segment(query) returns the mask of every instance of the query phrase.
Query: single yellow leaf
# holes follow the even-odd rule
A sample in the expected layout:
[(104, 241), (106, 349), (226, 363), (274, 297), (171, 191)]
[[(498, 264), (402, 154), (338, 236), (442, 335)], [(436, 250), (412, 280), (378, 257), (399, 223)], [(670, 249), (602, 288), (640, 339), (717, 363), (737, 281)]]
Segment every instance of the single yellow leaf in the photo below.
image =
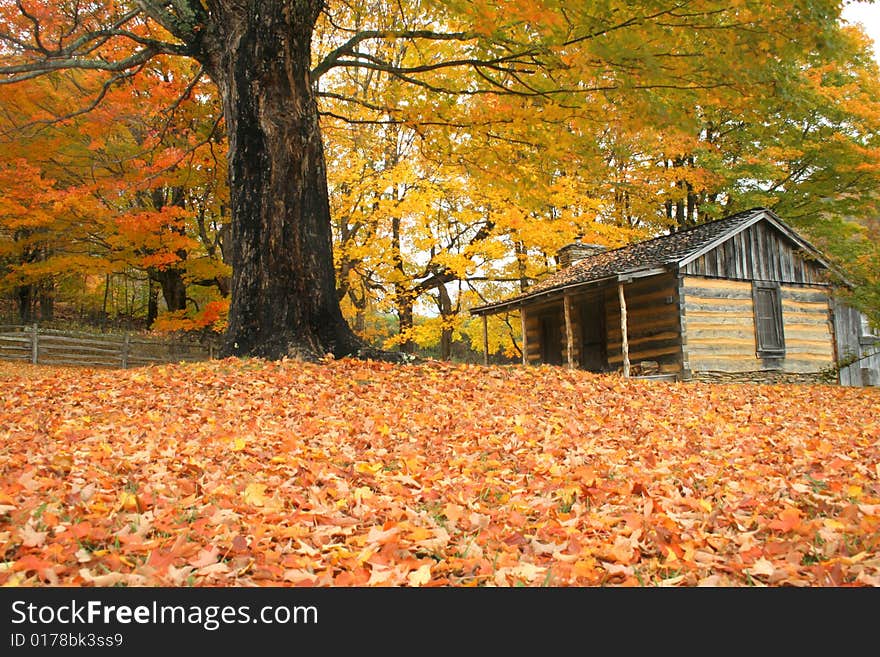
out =
[(428, 583), (431, 579), (431, 564), (424, 564), (408, 575), (409, 586), (418, 587)]
[(361, 474), (369, 474), (374, 475), (380, 471), (383, 467), (383, 463), (375, 463), (371, 464), (360, 462), (355, 465), (355, 471)]
[(137, 512), (139, 509), (139, 505), (137, 497), (134, 493), (127, 491), (120, 492), (119, 503), (119, 507), (124, 510), (133, 512)]
[(250, 483), (246, 488), (243, 495), (244, 501), (248, 504), (261, 507), (265, 505), (265, 497), (266, 485), (262, 484)]
[(372, 489), (366, 486), (362, 486), (356, 488), (353, 492), (353, 496), (357, 504), (364, 500), (368, 500), (374, 497), (374, 493)]
[(764, 558), (760, 558), (755, 562), (751, 568), (747, 569), (750, 574), (755, 575), (771, 576), (775, 572), (775, 568), (771, 562)]
[(846, 559), (846, 562), (850, 564), (855, 564), (860, 562), (867, 558), (870, 554), (866, 551), (862, 551)]

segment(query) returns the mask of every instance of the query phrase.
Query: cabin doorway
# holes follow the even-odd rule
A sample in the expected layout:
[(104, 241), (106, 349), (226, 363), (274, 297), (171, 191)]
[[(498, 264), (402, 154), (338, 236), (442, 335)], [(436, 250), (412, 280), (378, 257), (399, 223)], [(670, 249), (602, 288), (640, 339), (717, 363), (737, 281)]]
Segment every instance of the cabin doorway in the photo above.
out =
[(585, 300), (580, 306), (581, 346), (581, 367), (589, 371), (597, 372), (604, 371), (606, 366), (605, 310), (603, 300), (599, 295)]
[(554, 365), (560, 365), (563, 363), (562, 354), (562, 333), (561, 322), (557, 313), (540, 316), (541, 362), (545, 364)]

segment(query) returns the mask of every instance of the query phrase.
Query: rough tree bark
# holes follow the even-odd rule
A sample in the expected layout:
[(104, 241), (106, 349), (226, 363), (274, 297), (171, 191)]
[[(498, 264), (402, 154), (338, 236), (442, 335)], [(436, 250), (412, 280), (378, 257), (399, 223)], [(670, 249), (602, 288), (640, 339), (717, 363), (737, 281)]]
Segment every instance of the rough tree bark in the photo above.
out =
[(232, 282), (229, 324), (221, 354), (225, 356), (254, 356), (276, 359), (284, 357), (316, 358), (331, 353), (337, 357), (353, 354), (362, 346), (342, 316), (336, 293), (326, 169), (314, 89), (310, 76), (311, 36), (322, 5), (321, 0), (290, 0), (286, 2), (256, 3), (214, 2), (216, 15), (203, 39), (198, 57), (220, 90), (229, 139), (229, 181), (232, 209)]
[(400, 347), (402, 352), (412, 354), (415, 350), (415, 344), (411, 337), (414, 326), (414, 297), (406, 284), (407, 276), (405, 270), (401, 249), (401, 223), (399, 217), (393, 217), (392, 222), (392, 258), (396, 279), (394, 283), (394, 297), (395, 307), (398, 317), (398, 332), (400, 336), (406, 336), (401, 340)]
[(17, 286), (14, 290), (16, 301), (19, 320), (22, 324), (26, 324), (31, 323), (33, 316), (33, 303), (35, 288), (33, 285), (28, 284)]
[(157, 269), (149, 271), (149, 278), (160, 285), (163, 297), (166, 303), (167, 309), (172, 312), (186, 309), (186, 298), (187, 290), (183, 275), (183, 270), (176, 268), (171, 267), (161, 270)]

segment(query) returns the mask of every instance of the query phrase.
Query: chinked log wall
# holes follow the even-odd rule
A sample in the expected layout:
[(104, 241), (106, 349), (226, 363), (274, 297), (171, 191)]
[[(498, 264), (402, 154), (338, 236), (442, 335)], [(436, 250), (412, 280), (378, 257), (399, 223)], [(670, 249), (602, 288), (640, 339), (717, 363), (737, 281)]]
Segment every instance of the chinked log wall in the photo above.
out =
[(0, 326), (0, 360), (13, 360), (45, 365), (75, 365), (89, 367), (128, 368), (160, 363), (209, 360), (215, 356), (213, 347), (179, 342), (154, 340), (132, 337), (43, 329), (33, 326)]
[(527, 364), (534, 365), (540, 364), (541, 360), (541, 350), (540, 343), (541, 337), (540, 321), (539, 316), (535, 313), (547, 310), (542, 307), (535, 308), (531, 307), (526, 307), (525, 321), (526, 339), (525, 337), (526, 351), (525, 358)]
[[(627, 313), (627, 337), (630, 361), (634, 367), (647, 360), (658, 363), (660, 372), (666, 374), (678, 374), (681, 370), (681, 339), (679, 329), (679, 317), (675, 279), (670, 273), (632, 281), (624, 285), (624, 294)], [(618, 289), (616, 285), (606, 289), (605, 297), (608, 365), (613, 369), (619, 369), (623, 363), (621, 317)]]
[[(651, 361), (658, 363), (660, 373), (677, 375), (681, 370), (681, 343), (678, 325), (679, 319), (675, 278), (670, 274), (635, 280), (624, 285), (627, 315), (629, 358), (637, 372), (640, 362)], [(588, 314), (604, 308), (607, 337), (607, 366), (614, 371), (620, 369), (623, 363), (621, 318), (617, 283), (600, 289), (571, 297), (572, 355), (576, 365), (581, 362), (580, 346), (582, 333), (580, 321), (583, 306)], [(555, 315), (561, 327), (561, 351), (564, 362), (567, 350), (562, 300), (558, 300), (550, 303), (526, 307), (526, 329), (527, 363), (535, 365), (541, 363), (541, 336), (540, 317), (550, 314)]]
[[(764, 362), (756, 355), (755, 328), (751, 282), (686, 276), (683, 281), (682, 295), (687, 339), (684, 348), (689, 369), (693, 371), (747, 372), (761, 370)], [(781, 293), (785, 346), (785, 356), (781, 361), (782, 372), (795, 373), (819, 372), (834, 366), (834, 350), (828, 293), (821, 287), (808, 287), (782, 284)]]
[[(568, 346), (565, 325), (564, 301), (555, 301), (548, 304), (540, 304), (526, 307), (526, 331), (527, 363), (531, 365), (537, 365), (541, 363), (541, 356), (542, 352), (541, 341), (545, 338), (541, 333), (541, 319), (549, 315), (555, 316), (560, 328), (560, 340), (559, 349), (564, 363), (567, 363)], [(592, 308), (595, 304), (595, 297), (588, 299), (582, 296), (573, 296), (570, 300), (570, 318), (572, 334), (572, 361), (576, 367), (581, 361), (581, 329), (580, 322), (581, 304), (590, 303)]]

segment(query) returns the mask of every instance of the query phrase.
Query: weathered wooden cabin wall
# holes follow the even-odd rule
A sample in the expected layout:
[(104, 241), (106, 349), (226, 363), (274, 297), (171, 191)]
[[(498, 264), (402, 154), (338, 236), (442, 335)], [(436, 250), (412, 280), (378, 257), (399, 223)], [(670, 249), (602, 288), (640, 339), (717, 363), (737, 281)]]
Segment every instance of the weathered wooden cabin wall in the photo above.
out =
[(683, 348), (686, 369), (693, 371), (714, 371), (737, 372), (750, 371), (762, 368), (760, 362), (756, 357), (752, 293), (752, 285), (748, 282), (685, 276), (681, 290), (683, 315), (682, 322), (685, 338)]
[(541, 337), (540, 330), (540, 320), (537, 314), (537, 310), (532, 307), (525, 307), (526, 319), (525, 325), (526, 329), (525, 343), (526, 355), (526, 362), (529, 364), (540, 364), (541, 357), (540, 342)]
[[(573, 296), (570, 300), (570, 318), (572, 334), (572, 358), (574, 367), (579, 367), (581, 362), (581, 351), (582, 339), (580, 319), (580, 305), (583, 301)], [(564, 306), (563, 308), (562, 323), (561, 328), (562, 338), (562, 342), (561, 346), (562, 350), (563, 361), (567, 363), (567, 340), (564, 316)]]
[[(641, 361), (656, 361), (662, 373), (677, 374), (682, 370), (677, 281), (673, 274), (663, 274), (633, 281), (624, 285), (624, 292), (627, 311), (627, 323), (629, 358), (632, 365), (636, 365)], [(618, 291), (617, 285), (606, 288), (605, 296), (608, 364), (615, 369), (623, 366), (622, 337)]]
[(783, 370), (787, 372), (804, 373), (818, 372), (834, 367), (834, 346), (833, 325), (831, 319), (831, 301), (828, 290), (824, 288), (812, 288), (789, 285), (781, 285), (781, 292), (786, 353), (783, 363)]
[[(562, 359), (562, 365), (567, 363), (567, 341), (564, 314), (563, 300), (554, 300), (553, 302), (526, 306), (526, 337), (527, 359), (528, 364), (537, 365), (542, 363), (542, 346), (544, 339), (541, 330), (541, 320), (545, 317), (552, 317), (558, 323), (559, 331), (559, 341), (558, 345)], [(571, 325), (573, 337), (572, 344), (572, 354), (575, 367), (580, 361), (580, 327), (578, 302), (573, 298), (571, 302)]]
[(860, 312), (836, 299), (833, 305), (836, 343), (838, 360), (841, 364), (839, 375), (840, 384), (846, 386), (880, 386), (880, 345), (876, 337), (862, 334), (862, 316)]
[(782, 283), (815, 284), (826, 282), (825, 269), (818, 263), (806, 259), (795, 244), (766, 221), (760, 221), (728, 239), (707, 253), (682, 267), (682, 274), (724, 278), (728, 279), (776, 281)]
[[(754, 307), (751, 282), (690, 276), (684, 276), (681, 290), (683, 315), (682, 320), (686, 337), (683, 349), (686, 368), (692, 371), (747, 372), (764, 369), (767, 365), (756, 354)], [(785, 356), (771, 365), (775, 368), (780, 366), (784, 372), (801, 373), (818, 372), (834, 365), (833, 334), (829, 313), (829, 298), (826, 288), (789, 285), (781, 285), (781, 294), (785, 350)]]

